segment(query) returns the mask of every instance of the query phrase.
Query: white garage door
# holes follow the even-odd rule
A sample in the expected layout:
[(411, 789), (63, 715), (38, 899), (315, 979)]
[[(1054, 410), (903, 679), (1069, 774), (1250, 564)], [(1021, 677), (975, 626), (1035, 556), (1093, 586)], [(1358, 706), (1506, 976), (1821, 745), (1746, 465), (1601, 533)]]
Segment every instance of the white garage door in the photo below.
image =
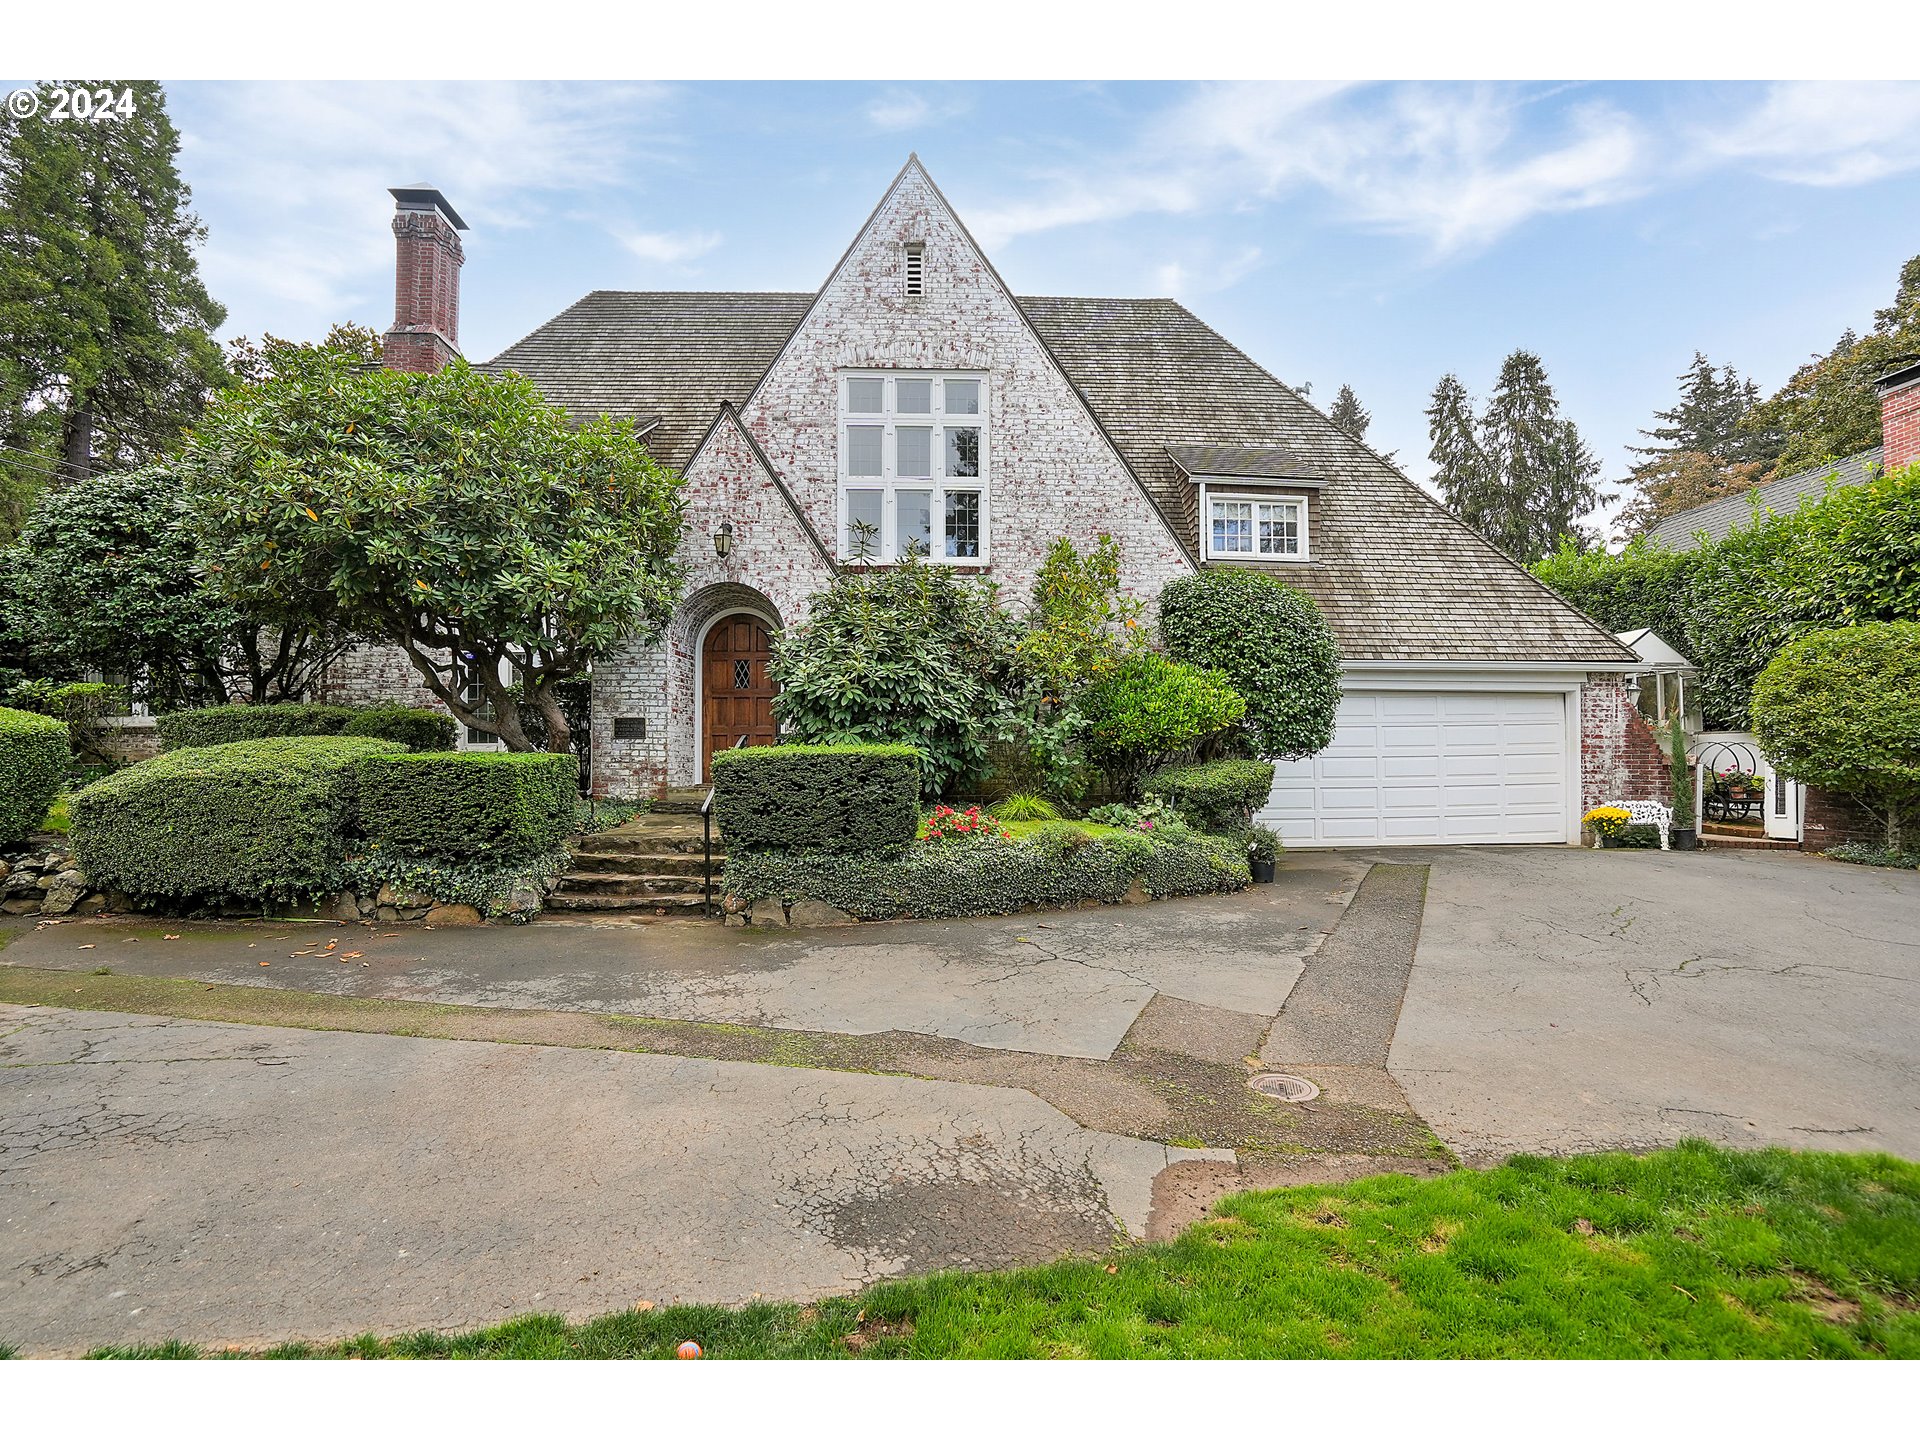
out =
[(1568, 839), (1568, 772), (1566, 704), (1564, 695), (1348, 691), (1342, 699), (1332, 745), (1309, 760), (1279, 763), (1269, 805), (1258, 818), (1275, 828), (1288, 846), (1450, 843), (1560, 843)]

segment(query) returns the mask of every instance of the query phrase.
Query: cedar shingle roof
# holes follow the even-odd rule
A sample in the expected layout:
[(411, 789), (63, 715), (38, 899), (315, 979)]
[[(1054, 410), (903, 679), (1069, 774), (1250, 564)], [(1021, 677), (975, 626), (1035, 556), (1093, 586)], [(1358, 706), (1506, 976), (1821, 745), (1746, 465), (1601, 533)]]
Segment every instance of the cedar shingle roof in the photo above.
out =
[(680, 469), (712, 424), (721, 401), (742, 404), (815, 297), (810, 293), (764, 292), (635, 292), (595, 291), (477, 369), (493, 372), (514, 369), (535, 382), (549, 400), (564, 407), (580, 422), (602, 415), (639, 421), (658, 415), (659, 425), (646, 438), (660, 462)]
[(1310, 460), (1280, 447), (1233, 445), (1168, 445), (1167, 452), (1177, 466), (1190, 477), (1213, 476), (1255, 479), (1322, 479), (1320, 468)]
[[(1174, 301), (1021, 297), (1018, 302), (1184, 543), (1198, 543), (1184, 493), (1192, 487), (1168, 449), (1191, 447), (1243, 463), (1271, 465), (1279, 451), (1324, 485), (1313, 503), (1309, 523), (1311, 560), (1280, 572), (1318, 601), (1349, 660), (1557, 661), (1609, 664), (1632, 660), (1632, 652), (1447, 513), (1439, 504)], [(814, 298), (806, 293), (594, 292), (478, 369), (520, 371), (578, 419), (661, 417), (647, 441), (664, 463), (684, 467), (722, 400), (743, 404)]]
[(1701, 532), (1711, 541), (1723, 540), (1733, 529), (1752, 523), (1757, 503), (1763, 516), (1791, 514), (1807, 498), (1819, 499), (1826, 491), (1830, 478), (1835, 486), (1859, 485), (1880, 473), (1883, 450), (1877, 447), (1838, 461), (1832, 461), (1669, 516), (1648, 529), (1648, 538), (1673, 550), (1684, 551), (1696, 548)]

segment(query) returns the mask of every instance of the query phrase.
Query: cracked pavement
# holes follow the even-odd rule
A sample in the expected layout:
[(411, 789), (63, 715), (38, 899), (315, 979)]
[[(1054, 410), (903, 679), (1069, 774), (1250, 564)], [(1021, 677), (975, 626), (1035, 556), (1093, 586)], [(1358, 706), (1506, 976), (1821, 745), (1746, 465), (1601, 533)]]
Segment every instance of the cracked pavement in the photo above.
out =
[(1720, 851), (1677, 853), (1530, 848), (1397, 852), (1433, 865), (1421, 938), (1389, 1065), (1419, 1113), (1461, 1157), (1481, 1163), (1519, 1152), (1561, 1154), (1612, 1148), (1649, 1148), (1697, 1135), (1720, 1143), (1884, 1151), (1920, 1160), (1920, 874), (1852, 866), (1797, 853)]
[(108, 1013), (0, 1005), (0, 1337), (42, 1355), (185, 1336), (211, 1343), (261, 1344), (379, 1330), (464, 1328), (535, 1310), (583, 1318), (644, 1301), (741, 1303), (763, 1292), (797, 1300), (842, 1292), (909, 1269), (1004, 1266), (1101, 1249), (1146, 1229), (1156, 1177), (1173, 1162), (1227, 1158), (1089, 1130), (1022, 1089), (617, 1052), (269, 1028)]

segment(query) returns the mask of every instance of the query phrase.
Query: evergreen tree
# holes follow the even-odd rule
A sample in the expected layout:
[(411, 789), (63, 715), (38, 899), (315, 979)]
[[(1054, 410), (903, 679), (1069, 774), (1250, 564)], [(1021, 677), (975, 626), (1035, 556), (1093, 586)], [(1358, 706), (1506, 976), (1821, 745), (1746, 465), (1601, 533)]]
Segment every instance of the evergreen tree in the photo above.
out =
[(1633, 497), (1619, 519), (1628, 534), (1642, 533), (1665, 516), (1747, 489), (1765, 474), (1766, 463), (1779, 450), (1779, 438), (1763, 427), (1749, 427), (1744, 423), (1759, 399), (1754, 381), (1742, 379), (1731, 365), (1717, 370), (1703, 353), (1696, 351), (1689, 369), (1680, 376), (1680, 399), (1672, 409), (1655, 412), (1656, 425), (1639, 433), (1652, 443), (1630, 448), (1643, 458), (1629, 473)]
[(1364, 442), (1371, 419), (1371, 413), (1362, 406), (1350, 385), (1342, 384), (1328, 413), (1328, 419), (1355, 440)]
[(1881, 411), (1874, 381), (1901, 361), (1920, 353), (1920, 254), (1903, 265), (1892, 305), (1876, 311), (1873, 330), (1863, 337), (1848, 329), (1826, 355), (1813, 357), (1772, 397), (1750, 408), (1741, 424), (1748, 432), (1777, 434), (1784, 443), (1773, 459), (1771, 474), (1779, 477), (1855, 454), (1881, 444)]
[(108, 120), (51, 119), (53, 84), (40, 87), (41, 105), (30, 118), (0, 112), (0, 465), (17, 490), (55, 472), (67, 480), (83, 480), (98, 466), (125, 467), (158, 457), (179, 438), (225, 373), (212, 333), (226, 317), (199, 279), (195, 250), (205, 234), (174, 164), (180, 143), (159, 84), (148, 81), (62, 82), (59, 88), (130, 94), (131, 105)]
[(1486, 471), (1485, 456), (1481, 453), (1471, 397), (1457, 376), (1449, 372), (1436, 385), (1426, 413), (1430, 438), (1429, 458), (1434, 468), (1433, 479), (1446, 506), (1470, 525), (1479, 530), (1478, 518), (1488, 504), (1482, 489)]
[(1562, 416), (1540, 357), (1518, 350), (1507, 358), (1483, 416), (1475, 423), (1470, 399), (1457, 377), (1448, 374), (1437, 386), (1428, 413), (1435, 479), (1447, 504), (1458, 517), (1514, 558), (1528, 563), (1552, 551), (1564, 535), (1583, 545), (1596, 537), (1579, 519), (1603, 499), (1594, 482), (1601, 467), (1572, 422)]

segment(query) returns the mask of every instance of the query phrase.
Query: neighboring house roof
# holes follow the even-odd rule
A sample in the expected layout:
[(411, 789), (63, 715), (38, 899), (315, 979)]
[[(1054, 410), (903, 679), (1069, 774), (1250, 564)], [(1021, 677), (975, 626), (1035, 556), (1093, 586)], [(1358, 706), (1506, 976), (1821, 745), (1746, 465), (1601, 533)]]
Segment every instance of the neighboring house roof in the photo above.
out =
[[(1272, 469), (1282, 455), (1299, 476), (1326, 480), (1309, 517), (1311, 561), (1273, 569), (1319, 602), (1348, 660), (1617, 663), (1634, 660), (1632, 652), (1455, 518), (1430, 496), (1172, 300), (1017, 297), (1017, 302), (1178, 535), (1193, 535), (1189, 474), (1260, 474), (1204, 467), (1197, 457)], [(477, 369), (519, 371), (577, 418), (660, 416), (648, 444), (666, 465), (685, 466), (724, 401), (743, 405), (815, 298), (807, 293), (596, 291)], [(1172, 452), (1191, 456), (1203, 469), (1187, 469)]]
[(1882, 448), (1876, 447), (1838, 461), (1831, 461), (1664, 518), (1646, 531), (1648, 539), (1674, 550), (1691, 550), (1700, 543), (1697, 537), (1704, 532), (1709, 541), (1717, 541), (1753, 519), (1756, 505), (1768, 515), (1790, 514), (1809, 498), (1818, 499), (1826, 492), (1830, 479), (1835, 486), (1859, 485), (1875, 477), (1881, 470)]

